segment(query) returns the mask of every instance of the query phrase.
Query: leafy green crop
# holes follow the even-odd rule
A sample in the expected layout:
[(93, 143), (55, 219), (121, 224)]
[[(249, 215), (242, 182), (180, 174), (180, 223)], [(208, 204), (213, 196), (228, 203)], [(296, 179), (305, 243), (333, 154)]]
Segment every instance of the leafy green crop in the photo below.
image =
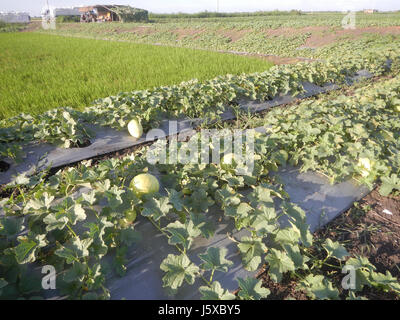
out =
[[(354, 97), (339, 96), (335, 99), (328, 97), (305, 102), (288, 109), (273, 109), (266, 118), (269, 130), (268, 134), (257, 134), (255, 141), (255, 170), (247, 176), (237, 176), (232, 168), (214, 164), (150, 164), (144, 159), (150, 150), (148, 146), (124, 158), (105, 160), (93, 166), (89, 160), (74, 168), (65, 169), (45, 180), (44, 176), (19, 179), (21, 194), (1, 200), (5, 216), (0, 221), (0, 237), (3, 253), (0, 257), (1, 294), (5, 297), (28, 297), (41, 291), (37, 289), (24, 291), (26, 278), (21, 267), (27, 264), (53, 264), (62, 276), (57, 280), (63, 293), (72, 299), (108, 299), (110, 294), (106, 286), (109, 272), (104, 263), (104, 257), (109, 254), (114, 258), (112, 268), (121, 277), (127, 270), (128, 250), (140, 237), (134, 223), (120, 223), (127, 210), (136, 212), (149, 220), (176, 252), (165, 257), (160, 267), (164, 272), (163, 285), (175, 293), (182, 286), (202, 282), (199, 291), (203, 299), (232, 299), (236, 297), (214, 280), (215, 274), (227, 272), (233, 266), (224, 249), (211, 247), (198, 255), (202, 263), (198, 265), (193, 262), (190, 254), (193, 241), (199, 238), (210, 238), (216, 226), (205, 217), (212, 206), (217, 219), (225, 217), (233, 220), (237, 231), (246, 230), (250, 235), (237, 239), (231, 238), (242, 258), (243, 267), (249, 270), (256, 270), (265, 263), (270, 280), (280, 282), (286, 276), (296, 280), (298, 289), (304, 291), (312, 299), (337, 299), (344, 294), (330, 277), (340, 272), (342, 266), (350, 266), (356, 270), (358, 282), (355, 290), (349, 290), (348, 299), (359, 299), (355, 294), (367, 286), (384, 291), (399, 292), (399, 283), (390, 273), (381, 274), (363, 257), (351, 257), (343, 245), (328, 239), (323, 243), (315, 242), (306, 222), (306, 212), (292, 203), (280, 182), (266, 173), (275, 170), (285, 162), (307, 164), (311, 148), (321, 148), (319, 144), (335, 142), (335, 146), (354, 140), (350, 145), (358, 142), (360, 150), (353, 155), (350, 151), (348, 161), (345, 153), (336, 159), (344, 158), (345, 163), (360, 154), (370, 154), (369, 147), (385, 150), (374, 154), (378, 169), (373, 169), (371, 174), (375, 177), (392, 172), (399, 174), (398, 154), (400, 130), (391, 103), (400, 96), (400, 78), (396, 77), (355, 91)], [(167, 190), (167, 196), (158, 194), (140, 199), (128, 188), (129, 183), (137, 174), (151, 170), (160, 171), (162, 184)], [(238, 279), (238, 299), (258, 299), (268, 297), (270, 290), (262, 287), (260, 279)], [(320, 158), (314, 156), (313, 169), (323, 172), (336, 167), (335, 163), (329, 165), (322, 160), (327, 157), (333, 161), (332, 154), (320, 152)], [(354, 165), (349, 172), (343, 164), (344, 171), (357, 177), (360, 173)], [(382, 138), (377, 126), (392, 136), (392, 140)], [(288, 223), (286, 227), (280, 226), (279, 221), (283, 216)], [(275, 197), (280, 198), (279, 213), (275, 208)], [(18, 236), (25, 227), (29, 230), (27, 236)], [(187, 147), (187, 142), (178, 142), (178, 149)], [(19, 277), (11, 276), (10, 270), (18, 270)], [(321, 274), (322, 268), (331, 270), (329, 274)], [(345, 116), (349, 116), (356, 125), (351, 125)], [(377, 97), (383, 101), (372, 105), (370, 101), (377, 101)], [(363, 139), (372, 139), (370, 143), (362, 143)], [(397, 183), (394, 178), (385, 183)], [(82, 195), (76, 192), (85, 187)], [(304, 153), (301, 158), (297, 158), (300, 151)], [(245, 195), (241, 192), (245, 189), (250, 189)], [(332, 132), (328, 139), (324, 139), (325, 135)], [(97, 205), (103, 198), (103, 206)]]
[[(0, 219), (0, 298), (31, 298), (41, 294), (39, 280), (27, 273), (27, 267), (53, 264), (57, 272), (57, 288), (70, 299), (110, 299), (106, 281), (113, 272), (121, 276), (126, 274), (130, 247), (141, 239), (134, 220), (127, 220), (127, 213), (149, 221), (176, 253), (165, 256), (160, 268), (165, 273), (161, 283), (173, 293), (183, 286), (201, 282), (199, 290), (202, 299), (259, 299), (268, 297), (270, 292), (257, 278), (238, 279), (238, 291), (236, 296), (215, 280), (216, 274), (228, 272), (232, 266), (225, 249), (211, 247), (198, 254), (199, 264), (193, 262), (191, 249), (195, 240), (213, 237), (217, 224), (207, 218), (213, 214), (213, 221), (232, 219), (236, 231), (246, 231), (247, 235), (237, 239), (228, 234), (241, 258), (243, 267), (254, 272), (263, 265), (270, 280), (280, 282), (286, 277), (297, 282), (297, 290), (302, 290), (311, 299), (365, 299), (360, 294), (366, 286), (385, 292), (400, 293), (399, 281), (389, 273), (381, 274), (364, 256), (350, 256), (344, 244), (326, 239), (322, 242), (314, 239), (306, 222), (306, 212), (292, 203), (282, 184), (270, 173), (287, 164), (299, 166), (302, 171), (313, 170), (325, 176), (332, 182), (353, 178), (372, 188), (377, 180), (382, 182), (380, 193), (387, 195), (399, 189), (400, 163), (400, 125), (397, 108), (400, 97), (400, 78), (397, 74), (392, 80), (383, 80), (356, 90), (350, 96), (333, 94), (312, 99), (287, 108), (275, 108), (256, 120), (267, 129), (267, 133), (255, 135), (255, 170), (242, 177), (236, 174), (237, 163), (227, 166), (216, 164), (148, 164), (146, 156), (152, 149), (144, 147), (123, 158), (100, 161), (94, 165), (89, 160), (75, 167), (64, 169), (49, 177), (46, 172), (31, 177), (19, 176), (14, 184), (5, 187), (11, 194), (0, 201), (4, 215)], [(156, 126), (162, 117), (190, 116), (218, 119), (218, 115), (241, 98), (267, 100), (281, 92), (295, 94), (301, 91), (300, 81), (308, 81), (322, 85), (328, 82), (340, 82), (361, 69), (368, 69), (376, 75), (388, 73), (387, 60), (392, 59), (392, 76), (398, 71), (400, 45), (387, 39), (367, 49), (361, 41), (354, 50), (335, 54), (325, 61), (272, 68), (266, 72), (236, 76), (223, 76), (207, 81), (191, 81), (178, 85), (125, 93), (99, 100), (94, 105), (81, 112), (69, 109), (59, 109), (36, 116), (21, 115), (1, 122), (0, 141), (9, 154), (17, 143), (39, 140), (60, 143), (67, 147), (82, 142), (90, 133), (86, 128), (86, 123), (123, 128), (131, 116), (140, 116), (146, 130)], [(128, 185), (137, 174), (151, 171), (159, 172), (161, 182), (167, 193), (138, 198)], [(346, 291), (334, 281), (344, 267), (353, 268), (357, 276), (356, 288)], [(371, 167), (367, 169), (359, 165), (361, 159), (368, 159)], [(177, 150), (187, 150), (187, 142), (178, 142)], [(105, 256), (112, 258), (112, 265), (105, 263)], [(162, 140), (152, 146), (162, 148)], [(280, 219), (286, 219), (285, 228), (280, 223)], [(281, 204), (276, 209), (276, 197)]]

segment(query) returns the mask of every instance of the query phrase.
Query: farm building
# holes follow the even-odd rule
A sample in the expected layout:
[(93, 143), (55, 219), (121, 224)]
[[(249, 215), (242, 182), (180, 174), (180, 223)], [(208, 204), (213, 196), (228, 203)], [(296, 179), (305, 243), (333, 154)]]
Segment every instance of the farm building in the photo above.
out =
[(114, 21), (127, 22), (131, 22), (148, 21), (148, 11), (142, 9), (134, 8), (129, 6), (115, 5), (98, 5), (94, 6), (81, 7), (79, 9), (81, 16), (81, 22), (109, 22)]
[(8, 13), (4, 13), (0, 12), (0, 21), (7, 23), (29, 23), (30, 21), (30, 15), (27, 13), (12, 12)]

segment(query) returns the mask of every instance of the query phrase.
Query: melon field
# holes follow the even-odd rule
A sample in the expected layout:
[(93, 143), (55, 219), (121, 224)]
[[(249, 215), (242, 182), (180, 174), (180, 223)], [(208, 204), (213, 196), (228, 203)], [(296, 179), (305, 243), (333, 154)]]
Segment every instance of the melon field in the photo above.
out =
[(400, 300), (400, 13), (355, 14), (355, 28), (344, 27), (342, 13), (303, 13), (294, 11), (223, 14), (172, 15), (150, 14), (150, 23), (58, 23), (56, 30), (44, 30), (34, 21), (21, 33), (11, 29), (0, 36), (0, 299), (122, 300)]

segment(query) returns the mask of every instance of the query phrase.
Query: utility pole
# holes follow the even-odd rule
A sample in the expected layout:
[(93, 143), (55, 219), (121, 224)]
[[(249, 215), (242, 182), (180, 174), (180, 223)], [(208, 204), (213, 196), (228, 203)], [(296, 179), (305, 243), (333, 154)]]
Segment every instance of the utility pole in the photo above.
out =
[(219, 0), (217, 0), (217, 14), (219, 11)]

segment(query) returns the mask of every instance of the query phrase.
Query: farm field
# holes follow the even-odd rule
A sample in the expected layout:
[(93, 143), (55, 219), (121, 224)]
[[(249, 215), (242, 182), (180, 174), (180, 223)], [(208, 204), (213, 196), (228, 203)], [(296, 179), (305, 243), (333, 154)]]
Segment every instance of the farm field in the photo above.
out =
[(86, 40), (27, 33), (2, 33), (0, 37), (0, 62), (2, 73), (0, 80), (0, 119), (5, 119), (23, 112), (31, 114), (38, 114), (57, 107), (65, 106), (81, 109), (91, 104), (95, 99), (116, 94), (123, 91), (138, 90), (174, 84), (193, 79), (206, 80), (221, 74), (239, 74), (266, 70), (273, 64), (258, 59), (228, 55), (222, 55), (210, 52), (151, 46), (141, 44), (113, 43), (97, 40)]
[(339, 43), (344, 45), (355, 42), (359, 46), (368, 44), (371, 40), (382, 38), (394, 41), (398, 40), (400, 35), (400, 14), (386, 14), (370, 15), (356, 14), (357, 29), (343, 29), (341, 24), (344, 14), (322, 14), (291, 16), (268, 16), (192, 19), (156, 19), (155, 23), (147, 24), (139, 23), (121, 24), (115, 23), (98, 25), (84, 24), (59, 24), (56, 30), (46, 31), (55, 34), (68, 35), (145, 43), (169, 45), (205, 49), (217, 51), (233, 51), (292, 57), (303, 57), (318, 58), (326, 54), (332, 45)]
[[(151, 23), (58, 24), (56, 30), (34, 30), (29, 32), (0, 34), (1, 43), (0, 62), (4, 60), (9, 80), (3, 82), (9, 100), (23, 109), (11, 109), (0, 123), (0, 178), (26, 161), (34, 169), (17, 172), (11, 182), (0, 185), (0, 299), (147, 299), (261, 300), (400, 300), (400, 13), (357, 14), (355, 30), (341, 28), (343, 13), (299, 14), (274, 13), (248, 16), (240, 14), (229, 17), (189, 18), (184, 15), (153, 15)], [(96, 154), (79, 161), (75, 158), (94, 137), (92, 127), (107, 131), (102, 143), (108, 146), (110, 131), (118, 140), (131, 139), (131, 146), (103, 153), (101, 144), (96, 145)], [(39, 167), (39, 161), (30, 163), (27, 153), (44, 143), (50, 144), (49, 153), (68, 149), (72, 160), (65, 166)], [(38, 79), (66, 89), (54, 91), (52, 99), (32, 89), (26, 97), (8, 94), (10, 90), (23, 90), (26, 85), (20, 78), (12, 84), (12, 75), (23, 76), (22, 66)], [(169, 139), (146, 140), (153, 128), (159, 130), (166, 120), (169, 125), (176, 119), (189, 120), (191, 130), (169, 131)], [(42, 291), (40, 268), (53, 265), (57, 273), (57, 293)], [(119, 69), (114, 82), (98, 68), (84, 82), (78, 70), (98, 60), (107, 66), (109, 73)], [(232, 153), (229, 139), (238, 132), (246, 134), (237, 149), (243, 158)], [(355, 282), (345, 287), (343, 270), (354, 270)], [(187, 160), (194, 150), (201, 151), (201, 157)], [(38, 103), (25, 108), (24, 99)], [(204, 143), (203, 129), (212, 134)], [(237, 54), (228, 54), (215, 51), (233, 51)], [(47, 67), (48, 74), (37, 71)], [(70, 101), (68, 93), (75, 91)]]

